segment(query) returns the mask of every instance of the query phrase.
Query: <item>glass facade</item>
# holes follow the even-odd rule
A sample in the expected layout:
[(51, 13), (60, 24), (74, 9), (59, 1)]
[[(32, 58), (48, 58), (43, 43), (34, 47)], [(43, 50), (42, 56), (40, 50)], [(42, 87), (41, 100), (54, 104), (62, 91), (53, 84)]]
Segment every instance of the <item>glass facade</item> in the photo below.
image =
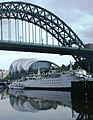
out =
[(52, 68), (52, 66), (55, 67), (53, 66), (58, 67), (57, 65), (49, 61), (40, 60), (32, 59), (19, 59), (15, 61), (10, 65), (9, 72), (10, 78), (15, 78), (19, 77), (17, 78), (21, 77), (20, 78), (27, 75), (35, 73), (39, 72), (38, 71), (38, 67), (41, 73), (44, 72), (45, 72)]
[(49, 62), (39, 61), (37, 62), (33, 64), (32, 63), (31, 69), (35, 70), (39, 68), (40, 69), (49, 69), (51, 65)]

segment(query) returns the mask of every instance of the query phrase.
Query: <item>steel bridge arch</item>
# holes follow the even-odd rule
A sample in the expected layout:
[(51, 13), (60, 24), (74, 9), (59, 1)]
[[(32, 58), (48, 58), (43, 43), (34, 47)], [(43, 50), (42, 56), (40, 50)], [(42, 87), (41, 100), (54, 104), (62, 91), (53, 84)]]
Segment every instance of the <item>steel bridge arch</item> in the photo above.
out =
[(84, 47), (84, 45), (82, 41), (80, 39), (68, 25), (58, 17), (51, 12), (43, 8), (36, 5), (30, 3), (20, 2), (3, 2), (1, 3), (0, 4), (0, 19), (6, 19), (4, 18), (11, 19), (18, 19), (30, 22), (42, 28), (48, 32), (54, 37), (56, 38), (58, 42), (62, 44), (62, 46), (71, 47), (72, 47), (73, 44), (77, 45), (79, 47)]
[[(20, 19), (20, 20), (29, 22), (33, 23), (33, 24), (38, 26), (46, 31), (52, 35), (58, 42), (59, 44), (60, 42), (61, 46), (66, 47), (73, 47), (73, 44), (77, 46), (79, 48), (84, 48), (84, 44), (71, 28), (62, 20), (51, 12), (47, 10), (46, 9), (30, 3), (22, 2), (17, 2), (13, 1), (11, 2), (4, 2), (0, 3), (0, 17), (1, 21), (3, 19)], [(73, 57), (76, 61), (80, 61), (82, 58), (80, 56), (76, 55), (72, 55)]]

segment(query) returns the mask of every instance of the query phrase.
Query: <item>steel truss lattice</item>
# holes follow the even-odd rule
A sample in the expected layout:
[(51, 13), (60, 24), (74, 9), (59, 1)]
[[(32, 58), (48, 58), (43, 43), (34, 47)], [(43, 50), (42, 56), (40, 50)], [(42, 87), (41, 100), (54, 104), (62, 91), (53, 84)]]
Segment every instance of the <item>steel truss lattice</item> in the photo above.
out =
[[(22, 2), (4, 2), (0, 3), (0, 19), (19, 19), (23, 21), (28, 21), (26, 22), (33, 23), (35, 25), (36, 25), (43, 29), (52, 35), (62, 46), (67, 47), (73, 47), (73, 44), (78, 46), (78, 48), (84, 48), (84, 44), (83, 43), (80, 39), (68, 25), (58, 17), (51, 12), (43, 8), (33, 4)], [(73, 56), (75, 60), (79, 60), (82, 59), (78, 56)]]
[(62, 44), (62, 46), (70, 47), (74, 44), (80, 47), (84, 47), (84, 45), (82, 41), (80, 39), (71, 29), (67, 24), (58, 17), (49, 11), (36, 5), (30, 4), (31, 3), (19, 2), (2, 2), (4, 3), (0, 3), (0, 19), (6, 19), (4, 18), (11, 19), (19, 19), (27, 21), (32, 23), (40, 27), (48, 32), (58, 40), (58, 42)]

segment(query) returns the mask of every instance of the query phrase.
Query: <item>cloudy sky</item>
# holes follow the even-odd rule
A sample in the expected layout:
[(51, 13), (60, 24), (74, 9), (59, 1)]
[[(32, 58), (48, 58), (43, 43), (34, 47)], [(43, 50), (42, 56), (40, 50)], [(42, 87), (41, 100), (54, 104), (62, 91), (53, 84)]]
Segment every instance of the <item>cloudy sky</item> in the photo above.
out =
[[(93, 0), (60, 0), (23, 0), (21, 1), (28, 2), (34, 4), (36, 4), (50, 11), (55, 14), (68, 24), (72, 29), (79, 37), (85, 44), (88, 43), (93, 43)], [(18, 52), (2, 51), (0, 51), (0, 68), (3, 69), (8, 69), (11, 63), (15, 60), (21, 58), (35, 58), (40, 59), (49, 60), (53, 62), (54, 62), (59, 65), (66, 64), (66, 65), (69, 64), (70, 60), (73, 61), (74, 61), (72, 57), (70, 56), (60, 56), (58, 55), (42, 54)], [(0, 2), (9, 1), (7, 0), (2, 0)], [(19, 0), (15, 0), (17, 1)]]

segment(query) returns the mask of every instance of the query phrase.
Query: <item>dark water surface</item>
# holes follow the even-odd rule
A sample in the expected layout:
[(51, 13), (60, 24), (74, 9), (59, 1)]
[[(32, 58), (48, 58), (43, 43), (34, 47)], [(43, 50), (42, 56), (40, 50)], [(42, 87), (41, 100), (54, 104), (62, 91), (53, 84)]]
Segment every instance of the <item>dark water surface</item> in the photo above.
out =
[(13, 90), (1, 89), (0, 92), (0, 120), (93, 120), (93, 96), (92, 92), (80, 92), (82, 91), (76, 92), (57, 91), (31, 90)]

